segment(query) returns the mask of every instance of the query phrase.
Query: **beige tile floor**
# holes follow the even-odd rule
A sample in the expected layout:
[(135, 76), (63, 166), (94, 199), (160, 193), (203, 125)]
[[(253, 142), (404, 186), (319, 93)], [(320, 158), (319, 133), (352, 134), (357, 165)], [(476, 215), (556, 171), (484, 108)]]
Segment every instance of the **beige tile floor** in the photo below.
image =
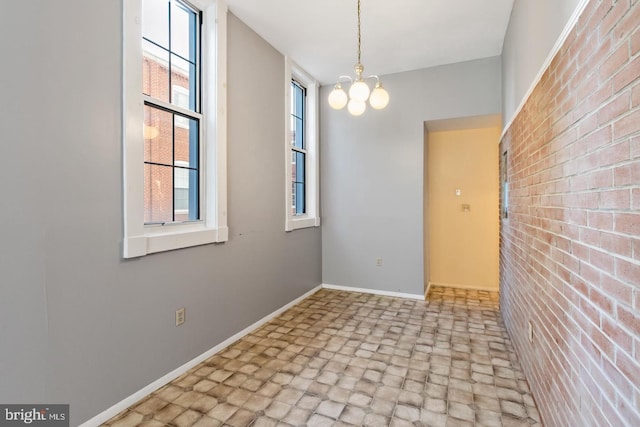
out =
[(541, 426), (539, 415), (499, 314), (497, 293), (433, 287), (427, 302), (398, 298), (323, 289), (147, 397), (103, 425), (112, 427), (145, 426), (203, 427), (208, 426), (444, 426)]

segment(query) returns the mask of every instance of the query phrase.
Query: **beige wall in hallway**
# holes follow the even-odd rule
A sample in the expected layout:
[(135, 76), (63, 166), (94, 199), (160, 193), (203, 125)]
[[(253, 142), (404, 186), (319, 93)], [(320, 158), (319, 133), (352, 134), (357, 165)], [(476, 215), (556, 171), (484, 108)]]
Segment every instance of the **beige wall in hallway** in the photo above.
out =
[[(430, 267), (430, 283), (493, 290), (498, 290), (499, 210), (498, 206), (499, 188), (499, 168), (498, 143), (500, 136), (500, 127), (472, 129), (430, 132), (427, 139), (427, 155), (428, 171), (426, 180), (429, 190), (429, 250), (425, 252), (431, 257), (425, 261)], [(461, 205), (468, 205), (470, 210), (466, 213)], [(456, 189), (460, 189), (460, 196), (456, 196)]]

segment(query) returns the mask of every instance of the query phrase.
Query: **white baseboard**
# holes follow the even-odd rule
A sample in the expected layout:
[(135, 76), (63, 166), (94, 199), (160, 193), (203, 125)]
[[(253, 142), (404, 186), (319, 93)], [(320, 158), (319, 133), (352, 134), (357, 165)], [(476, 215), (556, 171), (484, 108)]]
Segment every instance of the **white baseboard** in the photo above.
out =
[(453, 284), (445, 283), (429, 282), (428, 288), (432, 288), (430, 287), (434, 286), (462, 289), (473, 290), (484, 291), (499, 292), (499, 286), (491, 287), (479, 286), (475, 285), (461, 284)]
[(205, 352), (153, 382), (99, 414), (80, 425), (80, 427), (96, 427), (107, 421), (151, 393), (175, 379), (197, 365), (233, 343), (279, 315), (293, 306), (321, 289), (324, 285), (319, 285), (292, 301), (239, 332)]
[(337, 285), (327, 284), (322, 283), (321, 287), (325, 289), (329, 289), (345, 291), (387, 296), (393, 297), (397, 297), (410, 299), (414, 299), (424, 301), (425, 297), (424, 295), (387, 291), (364, 288), (350, 287)]

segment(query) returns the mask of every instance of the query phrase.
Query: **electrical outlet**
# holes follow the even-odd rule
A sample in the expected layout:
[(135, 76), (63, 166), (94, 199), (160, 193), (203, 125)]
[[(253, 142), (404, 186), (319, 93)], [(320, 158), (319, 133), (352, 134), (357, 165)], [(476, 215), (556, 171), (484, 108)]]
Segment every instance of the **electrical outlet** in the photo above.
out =
[(376, 259), (376, 266), (381, 267), (382, 265), (382, 259), (383, 258), (379, 257), (377, 258)]
[(186, 320), (185, 315), (185, 308), (181, 308), (175, 311), (175, 322), (176, 326), (178, 326), (182, 325), (185, 321)]
[(533, 325), (531, 321), (529, 321), (528, 324), (528, 338), (530, 343), (533, 343)]

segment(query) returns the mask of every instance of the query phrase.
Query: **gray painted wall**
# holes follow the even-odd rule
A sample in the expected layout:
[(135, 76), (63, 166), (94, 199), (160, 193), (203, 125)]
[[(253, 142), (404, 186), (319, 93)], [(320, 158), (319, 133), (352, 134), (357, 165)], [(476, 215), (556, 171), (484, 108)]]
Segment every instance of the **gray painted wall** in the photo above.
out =
[[(284, 116), (283, 57), (231, 14), (229, 18), (229, 242), (222, 244), (197, 247), (128, 260), (122, 260), (121, 70), (122, 2), (67, 0), (60, 2), (7, 2), (0, 17), (0, 35), (5, 42), (0, 49), (3, 62), (0, 72), (3, 89), (0, 153), (3, 208), (0, 212), (0, 403), (58, 402), (71, 404), (71, 426), (85, 421), (321, 283), (321, 232), (316, 228), (284, 233)], [(179, 329), (174, 326), (174, 309), (185, 306), (188, 320)]]
[(502, 71), (503, 77), (503, 124), (509, 122), (523, 99), (570, 18), (581, 0), (515, 0), (505, 38), (502, 51), (503, 65)]
[[(332, 87), (323, 87), (321, 93), (321, 117), (322, 267), (323, 283), (423, 295), (424, 279), (423, 237), (424, 121), (501, 113), (501, 63), (500, 56), (479, 60), (383, 76), (382, 80), (391, 97), (388, 107), (383, 111), (367, 110), (363, 116), (353, 117), (345, 110), (335, 111), (328, 106), (326, 99)], [(375, 266), (377, 256), (383, 259), (382, 267)]]

